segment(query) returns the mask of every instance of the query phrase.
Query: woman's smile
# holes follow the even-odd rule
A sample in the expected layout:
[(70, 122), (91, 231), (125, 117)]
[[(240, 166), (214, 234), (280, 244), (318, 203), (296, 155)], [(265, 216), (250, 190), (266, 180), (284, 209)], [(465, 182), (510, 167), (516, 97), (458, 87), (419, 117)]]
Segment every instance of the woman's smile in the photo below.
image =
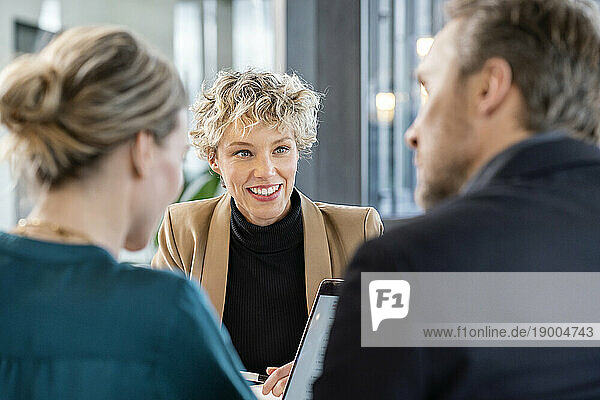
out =
[(290, 199), (293, 192), (299, 154), (293, 135), (287, 131), (283, 132), (260, 123), (254, 126), (247, 132), (234, 128), (226, 130), (219, 143), (214, 157), (209, 160), (212, 169), (221, 175), (229, 193), (234, 199), (237, 207), (247, 220), (255, 225), (266, 226), (281, 220), (290, 210)]
[(277, 198), (281, 195), (283, 184), (277, 184), (273, 185), (260, 185), (247, 188), (247, 190), (252, 197), (259, 201), (271, 201)]

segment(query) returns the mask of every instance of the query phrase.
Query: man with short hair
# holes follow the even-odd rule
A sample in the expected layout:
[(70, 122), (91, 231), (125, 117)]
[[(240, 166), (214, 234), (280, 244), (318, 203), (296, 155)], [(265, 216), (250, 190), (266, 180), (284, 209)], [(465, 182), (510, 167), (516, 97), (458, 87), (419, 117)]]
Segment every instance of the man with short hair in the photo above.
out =
[(407, 144), (414, 149), (417, 178), (416, 200), (428, 212), (360, 248), (349, 268), (326, 353), (323, 374), (314, 384), (314, 399), (356, 399), (361, 398), (404, 399), (427, 398), (462, 399), (565, 399), (600, 398), (600, 350), (577, 348), (362, 348), (360, 337), (360, 272), (504, 271), (600, 272), (600, 151), (594, 144), (600, 133), (600, 17), (594, 2), (583, 0), (450, 0), (446, 6), (450, 20), (436, 38), (430, 52), (418, 68), (417, 76), (429, 95), (405, 136)]

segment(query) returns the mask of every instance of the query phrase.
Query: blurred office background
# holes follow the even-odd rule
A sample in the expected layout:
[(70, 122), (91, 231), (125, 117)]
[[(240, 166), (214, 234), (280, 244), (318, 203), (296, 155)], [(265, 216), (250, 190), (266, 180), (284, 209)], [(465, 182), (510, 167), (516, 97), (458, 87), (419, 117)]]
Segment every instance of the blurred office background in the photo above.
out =
[[(294, 72), (326, 95), (320, 116), (319, 143), (310, 159), (301, 160), (297, 180), (297, 187), (314, 200), (377, 207), (388, 228), (419, 212), (413, 201), (415, 177), (411, 151), (403, 144), (403, 133), (414, 119), (423, 95), (413, 75), (414, 69), (431, 44), (433, 35), (443, 26), (443, 0), (72, 0), (3, 0), (0, 4), (0, 68), (19, 53), (37, 51), (59, 30), (82, 24), (117, 24), (129, 27), (143, 36), (164, 54), (172, 58), (180, 73), (192, 103), (204, 80), (210, 85), (218, 70), (225, 68), (240, 70), (251, 68), (281, 72)], [(11, 179), (7, 166), (4, 162), (0, 167), (0, 230), (7, 230), (32, 207), (23, 186)], [(207, 167), (191, 153), (186, 159), (185, 172), (187, 177), (202, 176)], [(143, 262), (150, 258), (154, 249), (150, 246), (146, 251), (136, 254), (124, 253), (123, 258)]]

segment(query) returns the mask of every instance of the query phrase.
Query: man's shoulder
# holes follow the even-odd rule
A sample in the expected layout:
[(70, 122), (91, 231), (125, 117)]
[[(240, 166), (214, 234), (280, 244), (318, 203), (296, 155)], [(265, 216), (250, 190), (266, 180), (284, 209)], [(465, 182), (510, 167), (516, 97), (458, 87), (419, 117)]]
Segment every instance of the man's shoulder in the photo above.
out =
[[(543, 264), (549, 269), (560, 270), (560, 263), (576, 259), (581, 266), (594, 257), (597, 246), (588, 238), (596, 237), (600, 232), (597, 222), (600, 213), (600, 184), (592, 189), (587, 185), (573, 184), (573, 180), (554, 175), (515, 181), (504, 181), (491, 184), (480, 190), (450, 199), (440, 204), (425, 214), (406, 220), (402, 226), (388, 230), (384, 236), (369, 244), (366, 250), (371, 255), (378, 255), (381, 264), (393, 259), (394, 264), (417, 270), (469, 270), (524, 269)], [(557, 182), (570, 181), (570, 186)], [(578, 245), (569, 247), (570, 242)]]
[(390, 256), (394, 254), (419, 258), (419, 255), (436, 255), (443, 257), (464, 253), (468, 247), (476, 250), (478, 241), (482, 244), (493, 239), (493, 232), (518, 220), (518, 215), (509, 217), (514, 212), (514, 208), (506, 207), (506, 199), (492, 195), (482, 194), (478, 196), (464, 197), (456, 197), (441, 204), (427, 213), (406, 219), (401, 225), (393, 229), (388, 229), (382, 237), (368, 243), (370, 253), (386, 254)]
[(379, 215), (377, 211), (372, 207), (352, 206), (335, 204), (320, 202), (314, 202), (314, 203), (323, 215), (337, 223), (363, 224), (369, 214), (375, 214)]
[(456, 228), (465, 224), (473, 224), (482, 218), (486, 219), (490, 218), (493, 214), (499, 212), (501, 208), (500, 203), (502, 203), (501, 199), (485, 196), (477, 197), (457, 197), (446, 201), (426, 213), (416, 216), (408, 218), (402, 222), (398, 228), (386, 232), (386, 236), (400, 235), (401, 234), (405, 237), (443, 233), (444, 231), (451, 230), (458, 234), (462, 232)]

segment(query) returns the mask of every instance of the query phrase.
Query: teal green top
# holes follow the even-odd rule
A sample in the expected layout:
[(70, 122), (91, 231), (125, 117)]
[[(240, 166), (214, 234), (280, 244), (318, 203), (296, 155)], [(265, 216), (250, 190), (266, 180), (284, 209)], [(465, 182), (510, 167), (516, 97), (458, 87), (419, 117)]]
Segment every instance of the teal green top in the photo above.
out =
[(94, 246), (61, 244), (39, 241), (0, 232), (0, 399), (63, 399), (249, 399), (254, 397), (238, 371), (243, 368), (226, 331), (219, 328), (216, 317), (204, 293), (186, 279), (169, 272), (152, 270), (119, 263), (106, 250)]

